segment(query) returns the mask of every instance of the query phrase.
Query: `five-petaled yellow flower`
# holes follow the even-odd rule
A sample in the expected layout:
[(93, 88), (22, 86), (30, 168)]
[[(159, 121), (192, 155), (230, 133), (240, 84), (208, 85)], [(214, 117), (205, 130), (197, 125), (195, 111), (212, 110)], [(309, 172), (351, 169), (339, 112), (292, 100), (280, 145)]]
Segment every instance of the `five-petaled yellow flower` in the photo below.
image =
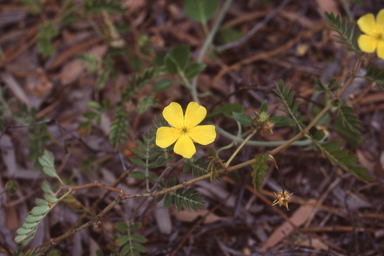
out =
[(384, 59), (384, 8), (377, 14), (376, 21), (373, 14), (367, 14), (361, 17), (357, 22), (357, 23), (360, 28), (365, 34), (360, 35), (358, 40), (358, 44), (360, 48), (363, 52), (372, 53), (377, 47), (377, 54), (379, 58)]
[(215, 126), (211, 125), (205, 125), (197, 126), (205, 117), (207, 113), (206, 109), (195, 102), (190, 102), (187, 108), (184, 116), (182, 108), (178, 103), (173, 102), (163, 110), (163, 115), (165, 119), (172, 127), (162, 127), (158, 128), (156, 136), (156, 145), (162, 148), (166, 148), (176, 142), (174, 148), (174, 152), (186, 158), (190, 158), (195, 154), (196, 150), (193, 141), (203, 145), (211, 144), (216, 138)]

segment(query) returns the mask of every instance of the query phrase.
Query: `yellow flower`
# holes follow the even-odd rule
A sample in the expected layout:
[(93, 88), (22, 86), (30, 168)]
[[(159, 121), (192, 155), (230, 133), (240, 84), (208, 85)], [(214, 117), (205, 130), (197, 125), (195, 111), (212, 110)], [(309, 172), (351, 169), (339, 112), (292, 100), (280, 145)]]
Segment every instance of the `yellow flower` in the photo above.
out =
[(197, 126), (205, 117), (207, 113), (206, 109), (195, 102), (190, 102), (186, 110), (185, 116), (183, 115), (183, 111), (181, 107), (178, 103), (173, 102), (163, 110), (163, 115), (165, 119), (172, 127), (162, 127), (158, 128), (156, 136), (156, 145), (162, 148), (170, 147), (175, 141), (174, 152), (186, 158), (190, 158), (195, 154), (196, 150), (193, 141), (203, 145), (211, 144), (216, 138), (215, 126), (211, 125), (205, 125)]
[(360, 48), (363, 52), (372, 53), (377, 47), (377, 54), (379, 58), (384, 59), (384, 9), (378, 13), (375, 22), (375, 17), (371, 14), (367, 14), (361, 17), (357, 22), (357, 23), (360, 28), (365, 34), (360, 35), (358, 40), (358, 44)]

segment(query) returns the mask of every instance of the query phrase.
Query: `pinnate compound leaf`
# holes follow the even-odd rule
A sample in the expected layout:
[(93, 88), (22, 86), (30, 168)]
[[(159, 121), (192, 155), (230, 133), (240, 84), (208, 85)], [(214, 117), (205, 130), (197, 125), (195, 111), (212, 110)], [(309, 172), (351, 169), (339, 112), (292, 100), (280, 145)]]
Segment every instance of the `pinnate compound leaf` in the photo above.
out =
[(253, 177), (252, 182), (254, 186), (254, 189), (260, 192), (261, 190), (262, 179), (265, 175), (265, 170), (269, 169), (268, 168), (267, 164), (266, 166), (266, 162), (267, 162), (269, 157), (268, 153), (265, 154), (256, 156), (256, 161), (252, 166), (253, 169), (252, 176)]
[(53, 153), (47, 150), (45, 150), (43, 156), (42, 156), (38, 158), (39, 162), (43, 168), (44, 173), (51, 177), (58, 177), (57, 173), (54, 167), (54, 158)]

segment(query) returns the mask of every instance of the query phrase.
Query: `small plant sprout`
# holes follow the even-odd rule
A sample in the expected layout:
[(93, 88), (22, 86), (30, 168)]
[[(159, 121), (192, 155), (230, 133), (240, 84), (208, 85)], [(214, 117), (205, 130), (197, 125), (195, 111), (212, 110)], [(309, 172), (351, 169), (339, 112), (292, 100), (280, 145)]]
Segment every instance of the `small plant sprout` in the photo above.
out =
[(173, 102), (163, 110), (163, 115), (165, 119), (172, 127), (161, 127), (157, 130), (156, 139), (156, 145), (162, 148), (166, 148), (176, 142), (174, 149), (174, 153), (181, 155), (185, 158), (191, 158), (196, 153), (196, 149), (193, 143), (193, 141), (203, 145), (207, 145), (211, 143), (215, 140), (216, 136), (215, 126), (211, 125), (203, 125), (197, 126), (206, 116), (207, 112), (204, 107), (195, 102), (190, 102), (187, 108), (184, 116), (181, 106), (177, 103)]

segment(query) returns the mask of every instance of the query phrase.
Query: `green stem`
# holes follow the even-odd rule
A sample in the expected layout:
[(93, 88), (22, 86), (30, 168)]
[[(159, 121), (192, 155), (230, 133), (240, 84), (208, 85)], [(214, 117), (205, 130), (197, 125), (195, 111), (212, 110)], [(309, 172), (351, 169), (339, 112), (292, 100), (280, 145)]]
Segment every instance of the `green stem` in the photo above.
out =
[[(226, 0), (219, 15), (207, 37), (198, 56), (197, 62), (202, 62), (207, 50), (212, 43), (214, 37), (224, 17), (232, 2), (232, 0)], [(191, 92), (193, 99), (198, 103), (199, 103), (197, 89), (197, 82), (198, 76), (196, 76), (192, 81)]]
[[(246, 145), (253, 146), (268, 146), (266, 147), (280, 146), (288, 142), (289, 141), (248, 141), (247, 140)], [(216, 127), (216, 131), (226, 138), (233, 140), (234, 143), (241, 143), (245, 140), (229, 133), (217, 126)], [(311, 144), (311, 141), (309, 140), (305, 140), (303, 141), (297, 141), (293, 143), (290, 143), (294, 146), (306, 146)]]
[(230, 163), (237, 154), (249, 139), (255, 134), (257, 130), (255, 128), (243, 141), (240, 145), (232, 155), (226, 163), (225, 162), (224, 168), (227, 168), (228, 167)]

